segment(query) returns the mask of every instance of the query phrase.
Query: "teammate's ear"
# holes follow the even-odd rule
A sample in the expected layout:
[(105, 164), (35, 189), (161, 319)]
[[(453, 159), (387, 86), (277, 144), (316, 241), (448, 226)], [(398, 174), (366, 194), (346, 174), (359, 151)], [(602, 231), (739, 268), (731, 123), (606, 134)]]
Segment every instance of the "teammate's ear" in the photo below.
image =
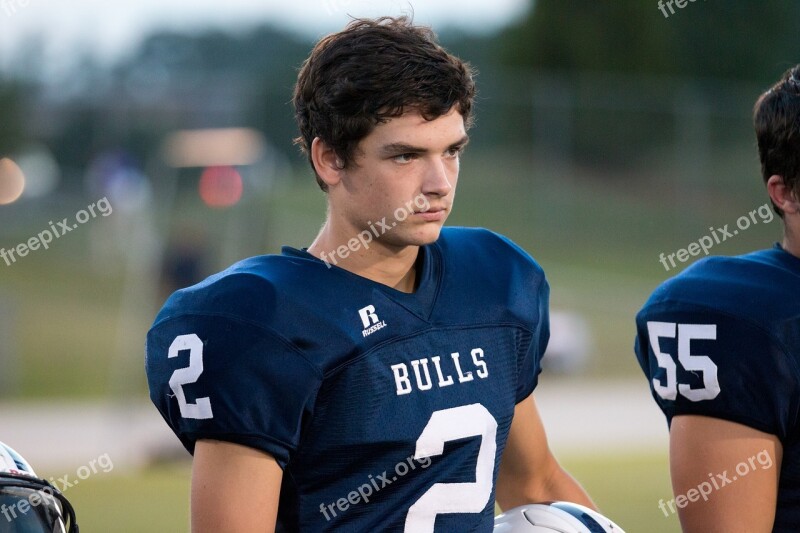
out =
[(783, 213), (790, 214), (795, 214), (800, 213), (800, 203), (798, 200), (796, 192), (787, 186), (782, 176), (778, 175), (772, 175), (767, 182), (767, 189), (770, 197), (775, 206), (780, 209)]
[(323, 182), (330, 187), (337, 184), (341, 179), (341, 173), (344, 167), (344, 164), (334, 150), (320, 138), (316, 137), (313, 141), (311, 147), (311, 154), (315, 169), (318, 175)]

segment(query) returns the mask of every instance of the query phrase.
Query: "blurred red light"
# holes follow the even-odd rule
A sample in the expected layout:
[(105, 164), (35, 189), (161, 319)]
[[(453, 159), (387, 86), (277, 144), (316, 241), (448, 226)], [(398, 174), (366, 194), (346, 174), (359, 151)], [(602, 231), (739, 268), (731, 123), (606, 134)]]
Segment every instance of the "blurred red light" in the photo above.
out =
[(22, 194), (24, 190), (26, 180), (22, 171), (16, 163), (8, 158), (0, 158), (0, 205), (4, 205), (14, 203)]
[(230, 207), (238, 203), (241, 198), (243, 191), (243, 181), (241, 175), (235, 168), (227, 166), (220, 166), (206, 168), (201, 175), (199, 186), (199, 194), (204, 203), (210, 207), (215, 208), (223, 208)]

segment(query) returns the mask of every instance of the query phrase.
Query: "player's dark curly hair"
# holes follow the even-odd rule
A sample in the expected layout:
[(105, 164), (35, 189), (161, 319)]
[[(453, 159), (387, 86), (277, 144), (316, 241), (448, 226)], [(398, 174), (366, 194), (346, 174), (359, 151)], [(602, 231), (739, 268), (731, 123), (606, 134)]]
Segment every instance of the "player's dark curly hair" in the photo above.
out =
[[(765, 182), (773, 175), (781, 175), (788, 188), (796, 193), (800, 193), (800, 64), (785, 72), (779, 81), (759, 98), (754, 107), (754, 123), (762, 169), (762, 175)], [(773, 204), (776, 212), (783, 218), (783, 212)]]
[[(301, 135), (295, 141), (306, 153), (313, 167), (310, 150), (314, 138), (318, 137), (334, 150), (345, 168), (353, 162), (358, 143), (372, 131), (375, 126), (412, 109), (418, 110), (425, 119), (432, 120), (447, 113), (455, 106), (464, 118), (466, 127), (471, 125), (473, 100), (475, 95), (474, 72), (471, 66), (450, 54), (437, 43), (436, 36), (430, 28), (414, 26), (408, 17), (383, 17), (375, 20), (355, 19), (342, 31), (328, 36), (319, 41), (300, 70), (293, 98), (296, 118)], [(317, 175), (317, 183), (325, 192), (326, 186)]]

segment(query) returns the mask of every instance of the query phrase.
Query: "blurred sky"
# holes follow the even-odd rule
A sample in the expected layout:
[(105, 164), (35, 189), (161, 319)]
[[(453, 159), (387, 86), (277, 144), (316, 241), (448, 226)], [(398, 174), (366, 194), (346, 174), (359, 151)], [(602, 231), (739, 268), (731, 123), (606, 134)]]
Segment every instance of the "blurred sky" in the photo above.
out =
[(0, 67), (6, 67), (30, 45), (29, 35), (40, 34), (44, 41), (44, 58), (49, 65), (43, 69), (49, 70), (67, 67), (75, 59), (75, 51), (89, 51), (103, 62), (116, 59), (130, 51), (149, 30), (164, 27), (183, 29), (218, 27), (243, 30), (265, 22), (275, 22), (315, 35), (340, 29), (347, 21), (347, 15), (370, 16), (408, 12), (413, 8), (417, 23), (432, 24), (437, 30), (452, 25), (483, 31), (488, 31), (508, 22), (525, 11), (529, 0), (276, 0), (135, 0), (131, 1), (87, 0), (0, 0)]

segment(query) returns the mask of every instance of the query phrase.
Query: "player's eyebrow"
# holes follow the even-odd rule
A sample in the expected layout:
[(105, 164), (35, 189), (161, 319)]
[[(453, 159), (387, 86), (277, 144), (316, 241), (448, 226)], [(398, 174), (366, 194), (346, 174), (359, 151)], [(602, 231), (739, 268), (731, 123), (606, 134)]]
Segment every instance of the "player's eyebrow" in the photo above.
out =
[(469, 137), (466, 133), (463, 137), (456, 142), (450, 145), (449, 149), (463, 148), (465, 146), (469, 143)]
[[(409, 153), (426, 153), (430, 150), (426, 148), (414, 146), (403, 142), (399, 142), (395, 143), (392, 143), (385, 145), (380, 148), (380, 155), (387, 156)], [(455, 149), (463, 147), (469, 142), (469, 135), (464, 135), (461, 139), (451, 144), (447, 149)]]

